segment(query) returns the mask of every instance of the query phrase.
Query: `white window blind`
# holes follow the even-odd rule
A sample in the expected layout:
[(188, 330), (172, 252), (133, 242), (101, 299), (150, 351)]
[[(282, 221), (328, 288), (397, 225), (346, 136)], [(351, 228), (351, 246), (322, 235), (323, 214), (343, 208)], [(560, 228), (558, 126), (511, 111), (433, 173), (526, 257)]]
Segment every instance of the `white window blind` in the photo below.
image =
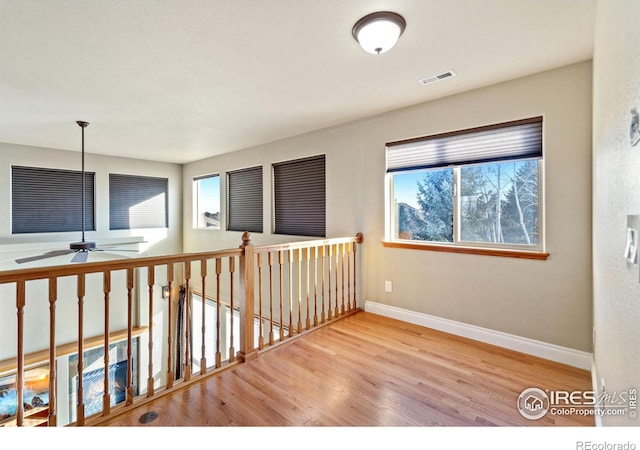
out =
[(527, 119), (471, 129), (394, 142), (387, 143), (386, 158), (387, 172), (391, 172), (442, 167), (461, 164), (470, 164), (542, 157), (542, 117)]

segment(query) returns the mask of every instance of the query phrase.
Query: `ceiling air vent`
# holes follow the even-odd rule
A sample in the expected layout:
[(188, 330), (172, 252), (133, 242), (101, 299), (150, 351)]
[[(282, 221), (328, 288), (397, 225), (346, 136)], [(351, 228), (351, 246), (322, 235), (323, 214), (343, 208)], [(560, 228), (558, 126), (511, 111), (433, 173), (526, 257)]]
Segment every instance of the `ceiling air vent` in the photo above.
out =
[(424, 85), (428, 84), (448, 78), (450, 78), (456, 75), (456, 74), (453, 70), (449, 70), (433, 76), (430, 76), (419, 80), (420, 83)]

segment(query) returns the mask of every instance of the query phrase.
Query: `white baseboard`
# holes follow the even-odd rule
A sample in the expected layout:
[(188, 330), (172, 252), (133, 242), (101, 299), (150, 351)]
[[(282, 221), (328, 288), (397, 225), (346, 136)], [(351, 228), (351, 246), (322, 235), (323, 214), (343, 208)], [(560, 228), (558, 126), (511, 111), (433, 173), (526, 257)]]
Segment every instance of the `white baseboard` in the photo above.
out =
[(593, 358), (591, 353), (560, 346), (476, 326), (417, 312), (407, 310), (366, 300), (364, 310), (373, 313), (407, 322), (490, 344), (550, 360), (586, 370), (591, 370)]

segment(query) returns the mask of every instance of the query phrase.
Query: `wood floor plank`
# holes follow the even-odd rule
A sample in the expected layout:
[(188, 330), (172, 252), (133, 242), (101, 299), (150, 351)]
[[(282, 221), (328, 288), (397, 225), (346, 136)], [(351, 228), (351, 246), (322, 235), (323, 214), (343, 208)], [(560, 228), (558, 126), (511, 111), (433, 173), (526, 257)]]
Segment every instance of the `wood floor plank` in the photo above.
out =
[(143, 426), (264, 426), (271, 427), (294, 426), (344, 426), (348, 427), (381, 426), (594, 426), (594, 417), (548, 415), (534, 422), (522, 417), (516, 407), (517, 398), (524, 389), (535, 386), (542, 389), (591, 390), (590, 372), (576, 368), (366, 312), (358, 312), (261, 354), (257, 358), (218, 375), (207, 378), (193, 386), (158, 399), (108, 421), (104, 426), (142, 426), (137, 419), (148, 411), (158, 412), (158, 418)]

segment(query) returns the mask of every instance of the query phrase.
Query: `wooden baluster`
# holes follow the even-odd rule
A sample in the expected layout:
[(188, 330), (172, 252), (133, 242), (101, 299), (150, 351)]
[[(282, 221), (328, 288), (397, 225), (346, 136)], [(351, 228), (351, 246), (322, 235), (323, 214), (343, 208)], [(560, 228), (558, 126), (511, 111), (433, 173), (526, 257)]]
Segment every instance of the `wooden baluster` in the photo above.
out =
[(357, 295), (357, 280), (358, 276), (357, 267), (357, 244), (353, 244), (353, 275), (354, 273), (353, 282), (353, 305), (354, 309), (358, 308)]
[(258, 281), (259, 313), (258, 311), (259, 323), (258, 349), (262, 350), (264, 346), (263, 329), (263, 324), (262, 301), (263, 301), (262, 296), (262, 252), (257, 254)]
[(191, 378), (192, 368), (192, 351), (190, 342), (191, 340), (192, 306), (192, 300), (190, 292), (191, 265), (191, 261), (185, 261), (185, 312), (186, 318), (184, 322), (185, 324), (185, 360), (183, 372), (184, 372), (184, 380), (188, 382)]
[(239, 269), (239, 299), (238, 304), (240, 327), (239, 345), (238, 358), (242, 361), (247, 361), (257, 356), (255, 341), (255, 291), (254, 266), (255, 262), (254, 251), (254, 247), (251, 243), (251, 236), (249, 232), (244, 232), (242, 236), (242, 245), (239, 247), (243, 250), (238, 259)]
[(132, 371), (133, 365), (133, 347), (132, 337), (133, 321), (133, 298), (134, 276), (134, 271), (132, 267), (127, 270), (127, 297), (128, 301), (127, 306), (128, 322), (127, 331), (127, 380), (126, 399), (125, 404), (128, 406), (133, 404), (134, 397), (133, 382), (133, 375)]
[(202, 297), (201, 298), (201, 314), (202, 318), (201, 337), (201, 343), (202, 341), (201, 349), (200, 370), (200, 374), (203, 375), (207, 372), (206, 349), (206, 339), (205, 341), (206, 333), (206, 282), (205, 282), (207, 274), (207, 260), (203, 258), (200, 262), (201, 286)]
[(222, 262), (220, 258), (216, 258), (216, 325), (216, 368), (221, 367), (221, 321), (221, 310), (220, 287), (220, 281), (222, 266)]
[(341, 265), (341, 314), (345, 314), (345, 249), (346, 245), (344, 242), (342, 245), (342, 250), (340, 251)]
[(289, 290), (288, 288), (289, 294), (289, 335), (290, 337), (295, 334), (295, 330), (293, 326), (293, 265), (294, 261), (293, 254), (293, 250), (290, 249), (288, 253), (288, 260), (289, 276), (288, 280)]
[(107, 271), (103, 273), (103, 284), (104, 306), (104, 341), (103, 346), (104, 350), (103, 361), (104, 372), (103, 387), (103, 416), (109, 416), (111, 411), (111, 404), (109, 386), (109, 345), (110, 317), (110, 301), (111, 279), (111, 271)]
[(310, 329), (310, 317), (311, 319), (310, 310), (310, 271), (309, 267), (310, 261), (310, 253), (311, 249), (306, 247), (305, 251), (306, 267), (306, 330)]
[(228, 359), (230, 363), (236, 360), (234, 341), (234, 283), (235, 261), (235, 257), (229, 257), (230, 286), (230, 337), (229, 357)]
[(25, 281), (18, 281), (16, 284), (16, 298), (18, 339), (17, 346), (17, 363), (16, 386), (17, 395), (16, 414), (16, 425), (21, 428), (24, 424), (24, 309), (26, 304), (25, 295)]
[(168, 336), (167, 340), (168, 344), (167, 355), (167, 375), (166, 388), (172, 388), (174, 381), (173, 354), (173, 346), (172, 331), (174, 327), (173, 321), (172, 308), (173, 310), (172, 287), (174, 272), (173, 263), (168, 263), (167, 266), (168, 299)]
[(317, 296), (317, 272), (318, 268), (317, 264), (318, 258), (318, 248), (317, 246), (313, 248), (313, 257), (314, 261), (313, 265), (314, 283), (313, 295), (314, 303), (314, 319), (313, 321), (314, 327), (318, 326), (318, 319)]
[(77, 409), (76, 407), (77, 418), (76, 422), (78, 426), (83, 426), (85, 422), (83, 391), (83, 376), (84, 362), (83, 355), (84, 351), (83, 320), (83, 307), (85, 292), (85, 275), (80, 273), (77, 277), (78, 316), (78, 349), (77, 372)]
[(328, 283), (327, 287), (328, 293), (328, 309), (327, 320), (331, 320), (333, 314), (331, 296), (332, 298), (332, 283), (333, 261), (333, 245), (328, 245), (328, 258), (329, 262), (328, 269)]
[(350, 258), (351, 248), (351, 243), (347, 243), (346, 246), (347, 271), (347, 287), (348, 291), (347, 300), (347, 310), (350, 311), (352, 310), (351, 291), (351, 262)]
[(335, 306), (334, 316), (337, 318), (339, 314), (339, 294), (338, 296), (339, 288), (339, 279), (338, 275), (339, 263), (339, 244), (335, 244), (335, 298), (335, 302), (334, 306)]
[[(354, 308), (357, 308), (357, 283), (356, 285), (357, 277), (357, 262), (356, 264), (357, 258), (357, 253), (356, 249), (357, 245), (354, 244), (353, 248), (354, 268)], [(361, 233), (357, 233), (356, 237), (356, 241), (358, 245), (363, 243), (363, 234)]]
[(274, 344), (273, 313), (273, 253), (268, 251), (269, 276), (269, 344), (272, 345)]
[(325, 311), (325, 268), (326, 250), (326, 246), (322, 246), (321, 249), (321, 297), (322, 301), (321, 310), (321, 323), (324, 323), (326, 318)]
[(302, 295), (301, 291), (302, 287), (302, 249), (297, 249), (297, 265), (298, 269), (297, 280), (298, 291), (297, 310), (298, 314), (297, 329), (298, 333), (302, 331), (302, 323), (301, 319), (302, 309)]
[(279, 298), (280, 302), (279, 307), (280, 308), (279, 315), (279, 339), (281, 342), (284, 338), (284, 308), (283, 293), (284, 289), (283, 282), (283, 276), (284, 254), (282, 251), (278, 251), (279, 273)]
[(149, 360), (148, 365), (147, 394), (145, 395), (149, 398), (154, 396), (155, 392), (153, 370), (153, 329), (154, 319), (153, 315), (154, 311), (154, 300), (153, 289), (155, 282), (155, 266), (151, 265), (147, 267), (148, 297), (149, 308), (148, 317), (148, 355)]
[(49, 297), (50, 311), (49, 366), (49, 387), (48, 418), (48, 427), (57, 427), (57, 382), (56, 359), (56, 335), (55, 331), (56, 317), (55, 313), (57, 297), (57, 278), (51, 277), (49, 280)]

